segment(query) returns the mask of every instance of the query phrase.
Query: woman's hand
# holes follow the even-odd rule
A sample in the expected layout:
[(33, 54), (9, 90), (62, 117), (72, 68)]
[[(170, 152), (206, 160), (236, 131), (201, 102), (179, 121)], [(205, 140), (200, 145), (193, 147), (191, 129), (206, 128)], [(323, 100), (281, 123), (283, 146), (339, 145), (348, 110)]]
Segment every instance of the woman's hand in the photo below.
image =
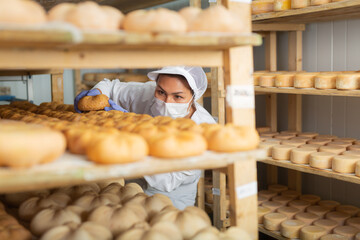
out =
[(115, 103), (110, 99), (109, 100), (110, 107), (105, 107), (104, 109), (105, 111), (116, 110), (124, 112), (128, 112), (127, 110), (121, 107)]
[(78, 107), (78, 103), (80, 100), (82, 98), (86, 96), (93, 96), (100, 95), (101, 93), (99, 89), (92, 89), (90, 90), (85, 90), (80, 93), (75, 97), (74, 102), (74, 107), (76, 112), (80, 113), (83, 112), (79, 110)]

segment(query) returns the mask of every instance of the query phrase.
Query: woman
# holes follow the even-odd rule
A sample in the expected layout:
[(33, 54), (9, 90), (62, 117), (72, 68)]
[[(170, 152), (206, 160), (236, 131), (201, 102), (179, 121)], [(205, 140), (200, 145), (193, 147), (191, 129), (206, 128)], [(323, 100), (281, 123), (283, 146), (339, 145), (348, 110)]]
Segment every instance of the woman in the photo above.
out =
[[(207, 88), (207, 79), (202, 67), (174, 66), (176, 67), (165, 67), (160, 70), (148, 73), (148, 77), (153, 80), (145, 83), (126, 83), (115, 80), (111, 81), (106, 79), (100, 82), (91, 90), (80, 93), (75, 99), (74, 107), (79, 112), (77, 105), (78, 101), (85, 96), (94, 96), (102, 93), (108, 96), (110, 107), (106, 107), (105, 110), (116, 110), (134, 112), (140, 114), (148, 114), (152, 116), (169, 116), (175, 118), (183, 117), (193, 119), (197, 124), (204, 123), (215, 123), (215, 121), (209, 113), (200, 105), (196, 101), (203, 95)], [(144, 176), (145, 181), (143, 185), (146, 194), (151, 195), (156, 193), (160, 193), (168, 196), (177, 208), (184, 209), (185, 207), (194, 205), (196, 196), (197, 185), (201, 172), (200, 170), (191, 170), (171, 173), (159, 174), (152, 176)]]

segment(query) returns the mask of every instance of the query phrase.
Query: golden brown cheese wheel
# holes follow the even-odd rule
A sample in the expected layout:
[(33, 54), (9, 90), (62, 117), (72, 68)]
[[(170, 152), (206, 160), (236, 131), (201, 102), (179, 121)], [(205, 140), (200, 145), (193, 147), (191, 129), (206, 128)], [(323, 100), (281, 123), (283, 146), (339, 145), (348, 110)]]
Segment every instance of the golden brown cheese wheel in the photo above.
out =
[(356, 156), (360, 156), (360, 151), (356, 150), (351, 151), (350, 149), (350, 151), (346, 151), (341, 154), (343, 155), (347, 155)]
[(280, 195), (290, 197), (294, 199), (298, 198), (300, 195), (301, 194), (296, 191), (292, 190), (287, 190), (280, 193), (282, 194)]
[(299, 164), (309, 164), (310, 156), (312, 153), (316, 153), (317, 151), (313, 148), (294, 148), (296, 149), (292, 149), (291, 152), (290, 160), (292, 163)]
[(350, 214), (352, 216), (356, 216), (360, 211), (360, 209), (357, 207), (350, 205), (340, 205), (336, 207), (336, 211), (341, 212), (348, 214)]
[(337, 234), (328, 234), (323, 236), (319, 239), (322, 240), (347, 240), (349, 239), (341, 235)]
[(319, 139), (330, 139), (331, 141), (336, 139), (339, 137), (332, 135), (319, 135), (314, 138)]
[(27, 25), (25, 26), (40, 24), (45, 23), (47, 20), (46, 12), (40, 4), (34, 1), (20, 0), (13, 0), (11, 1), (0, 1), (0, 23), (7, 24)]
[(331, 142), (326, 145), (331, 146), (340, 146), (346, 148), (352, 145), (351, 143), (347, 142), (333, 141), (335, 142)]
[(268, 199), (266, 199), (266, 198), (262, 196), (258, 196), (258, 206), (259, 206), (264, 202), (268, 201)]
[(274, 8), (274, 0), (255, 0), (257, 1), (252, 1), (251, 6), (252, 10), (252, 14), (254, 15), (263, 13), (272, 12)]
[(320, 89), (336, 89), (336, 74), (320, 74), (315, 77), (315, 88)]
[(350, 218), (346, 220), (346, 225), (354, 227), (358, 229), (359, 229), (359, 233), (360, 231), (360, 217), (352, 217), (354, 218)]
[(259, 77), (259, 85), (262, 87), (275, 87), (275, 79), (276, 75), (274, 74), (264, 74)]
[(297, 135), (295, 134), (294, 134), (283, 133), (279, 134), (275, 136), (273, 137), (277, 139), (287, 140), (291, 139)]
[(308, 202), (303, 200), (294, 200), (288, 203), (290, 204), (287, 204), (291, 207), (293, 207), (299, 209), (301, 211), (305, 211), (306, 208), (312, 204)]
[(309, 194), (304, 194), (306, 195), (301, 195), (299, 199), (302, 200), (309, 202), (313, 205), (314, 205), (322, 199), (318, 196)]
[(323, 145), (311, 144), (305, 144), (298, 147), (301, 148), (312, 148), (316, 150), (317, 150)]
[(326, 219), (334, 220), (335, 221), (340, 225), (344, 225), (344, 223), (347, 219), (351, 217), (351, 215), (350, 214), (334, 211), (332, 212), (330, 212), (326, 214)]
[(280, 230), (281, 226), (281, 223), (287, 219), (288, 218), (284, 215), (279, 213), (268, 213), (270, 214), (266, 214), (264, 217), (263, 223), (265, 228), (268, 230), (272, 231), (276, 231)]
[(325, 145), (329, 143), (330, 142), (332, 141), (328, 139), (311, 139), (313, 140), (309, 140), (308, 143), (309, 144)]
[(356, 163), (360, 161), (360, 157), (359, 156), (345, 155), (341, 155), (337, 156), (334, 156), (332, 163), (332, 167), (333, 171), (341, 173), (355, 173)]
[(327, 219), (318, 219), (320, 220), (316, 220), (313, 224), (315, 226), (317, 226), (325, 228), (327, 231), (327, 233), (331, 233), (334, 228), (338, 226), (338, 223), (335, 221)]
[(296, 9), (300, 8), (304, 8), (310, 5), (310, 0), (291, 0), (291, 8)]
[(308, 137), (304, 137), (300, 136), (301, 137), (295, 137), (290, 140), (300, 140), (304, 142), (304, 144), (305, 144), (313, 138)]
[(268, 138), (270, 139), (266, 139), (265, 142), (274, 143), (281, 144), (281, 143), (283, 140), (272, 138)]
[(305, 225), (305, 223), (299, 220), (286, 220), (281, 223), (281, 235), (287, 238), (293, 239), (294, 238), (296, 239), (300, 237), (300, 231)]
[(288, 73), (284, 73), (286, 74), (280, 74), (276, 75), (275, 80), (275, 87), (281, 87), (279, 88), (286, 87), (293, 87), (294, 85), (294, 74)]
[(295, 148), (294, 146), (282, 145), (276, 145), (278, 146), (274, 146), (272, 150), (272, 158), (276, 160), (290, 160), (290, 158), (291, 150)]
[(266, 136), (273, 137), (279, 134), (277, 133), (279, 132), (264, 132), (260, 133), (260, 136)]
[(336, 201), (330, 200), (322, 200), (318, 202), (318, 205), (322, 206), (326, 208), (327, 208), (332, 211), (335, 210), (336, 207), (340, 205), (340, 203)]
[(360, 151), (360, 145), (352, 145), (348, 147), (348, 150)]
[(258, 206), (258, 213), (257, 211), (258, 217), (258, 223), (261, 224), (263, 223), (264, 215), (265, 215), (271, 212), (272, 211), (268, 208), (263, 206)]
[(315, 76), (319, 73), (312, 73), (308, 72), (310, 73), (297, 73), (294, 77), (294, 87), (297, 88), (314, 88)]
[(332, 143), (330, 143), (326, 146), (322, 146), (319, 148), (319, 152), (324, 152), (333, 153), (337, 155), (341, 154), (346, 151), (346, 147), (345, 147), (338, 145), (329, 145)]
[(298, 147), (306, 143), (306, 141), (302, 140), (291, 139), (289, 140), (285, 140), (280, 143), (283, 145), (288, 145), (296, 147)]
[(267, 152), (267, 156), (270, 157), (272, 156), (272, 150), (273, 146), (279, 145), (278, 143), (274, 142), (260, 142), (258, 148), (263, 149)]
[(330, 0), (311, 0), (311, 3), (309, 4), (314, 5), (320, 5), (325, 4), (331, 2)]
[(267, 199), (268, 200), (269, 200), (275, 196), (277, 196), (278, 193), (274, 191), (270, 190), (262, 190), (258, 192), (258, 196), (261, 197), (263, 197)]
[(283, 204), (278, 202), (271, 201), (267, 201), (263, 203), (262, 202), (262, 206), (267, 208), (271, 210), (271, 212), (277, 211), (275, 210), (283, 206)]
[(268, 188), (268, 190), (273, 191), (279, 194), (284, 191), (288, 190), (288, 187), (284, 185), (276, 184), (272, 184), (274, 185), (269, 185)]
[(285, 130), (284, 131), (280, 131), (280, 134), (288, 134), (296, 136), (299, 134), (299, 131)]
[(276, 196), (272, 198), (272, 201), (277, 202), (283, 205), (284, 206), (286, 206), (289, 202), (293, 200), (293, 198), (291, 197), (280, 196)]
[(315, 138), (315, 137), (319, 135), (318, 133), (310, 132), (301, 132), (303, 133), (299, 133), (298, 136), (303, 137)]
[(350, 226), (341, 226), (334, 228), (333, 232), (336, 234), (338, 234), (347, 237), (349, 239), (354, 239), (355, 235), (360, 232), (360, 229)]
[(317, 205), (313, 205), (308, 207), (307, 206), (306, 212), (312, 213), (320, 217), (321, 218), (323, 218), (324, 217), (326, 213), (330, 212), (331, 211), (327, 208)]
[(326, 229), (322, 228), (323, 227), (313, 226), (305, 226), (307, 227), (303, 227), (300, 232), (300, 239), (305, 240), (316, 240), (325, 235), (326, 235)]
[(296, 208), (292, 207), (288, 207), (284, 206), (279, 208), (275, 211), (282, 214), (283, 214), (287, 216), (287, 219), (293, 219), (293, 218), (296, 214), (300, 212), (300, 210)]
[(78, 107), (80, 111), (92, 111), (101, 110), (105, 108), (110, 106), (109, 103), (109, 99), (106, 95), (102, 94), (98, 94), (100, 95), (92, 96), (86, 96), (80, 99), (78, 103)]
[(342, 142), (347, 142), (352, 143), (356, 142), (356, 139), (354, 138), (337, 138), (333, 140), (335, 141), (333, 142), (339, 142), (337, 141)]
[(291, 0), (275, 0), (274, 3), (274, 11), (282, 11), (291, 9)]
[(306, 225), (310, 225), (315, 221), (319, 219), (319, 216), (316, 215), (311, 213), (305, 212), (299, 212), (301, 213), (297, 213), (294, 218), (298, 220), (299, 220), (303, 221)]
[[(360, 75), (358, 74), (350, 73), (352, 74), (341, 74), (337, 75), (336, 82), (336, 88), (340, 90), (354, 90), (359, 89), (359, 79)], [(313, 1), (315, 0), (311, 0)], [(320, 0), (316, 0), (318, 1)]]
[(334, 156), (337, 154), (325, 152), (315, 152), (317, 153), (313, 153), (310, 155), (309, 164), (312, 167), (320, 169), (331, 169), (332, 165), (332, 161)]

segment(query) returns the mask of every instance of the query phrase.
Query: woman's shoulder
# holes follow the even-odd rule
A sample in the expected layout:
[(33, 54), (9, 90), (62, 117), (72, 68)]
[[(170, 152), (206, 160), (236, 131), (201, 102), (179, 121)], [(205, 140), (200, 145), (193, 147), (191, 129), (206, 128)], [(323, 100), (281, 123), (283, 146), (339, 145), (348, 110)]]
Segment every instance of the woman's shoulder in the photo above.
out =
[(196, 103), (196, 110), (191, 118), (194, 121), (198, 124), (204, 123), (208, 123), (212, 124), (216, 123), (215, 119), (212, 116), (205, 108), (200, 105), (201, 104)]

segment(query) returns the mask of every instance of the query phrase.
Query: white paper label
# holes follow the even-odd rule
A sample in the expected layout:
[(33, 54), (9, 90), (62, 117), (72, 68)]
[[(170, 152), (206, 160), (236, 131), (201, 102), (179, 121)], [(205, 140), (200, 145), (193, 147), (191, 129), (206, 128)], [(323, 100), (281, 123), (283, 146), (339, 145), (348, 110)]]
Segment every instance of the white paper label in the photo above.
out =
[(215, 195), (220, 196), (220, 189), (216, 188), (212, 188), (212, 192), (214, 196)]
[(253, 109), (255, 108), (254, 87), (253, 85), (230, 85), (227, 87), (226, 98), (227, 104), (231, 107), (237, 109)]
[(218, 1), (216, 0), (209, 0), (209, 3), (216, 3)]
[(250, 196), (258, 194), (257, 193), (257, 181), (253, 182), (240, 186), (236, 188), (237, 197), (238, 199), (242, 199)]

